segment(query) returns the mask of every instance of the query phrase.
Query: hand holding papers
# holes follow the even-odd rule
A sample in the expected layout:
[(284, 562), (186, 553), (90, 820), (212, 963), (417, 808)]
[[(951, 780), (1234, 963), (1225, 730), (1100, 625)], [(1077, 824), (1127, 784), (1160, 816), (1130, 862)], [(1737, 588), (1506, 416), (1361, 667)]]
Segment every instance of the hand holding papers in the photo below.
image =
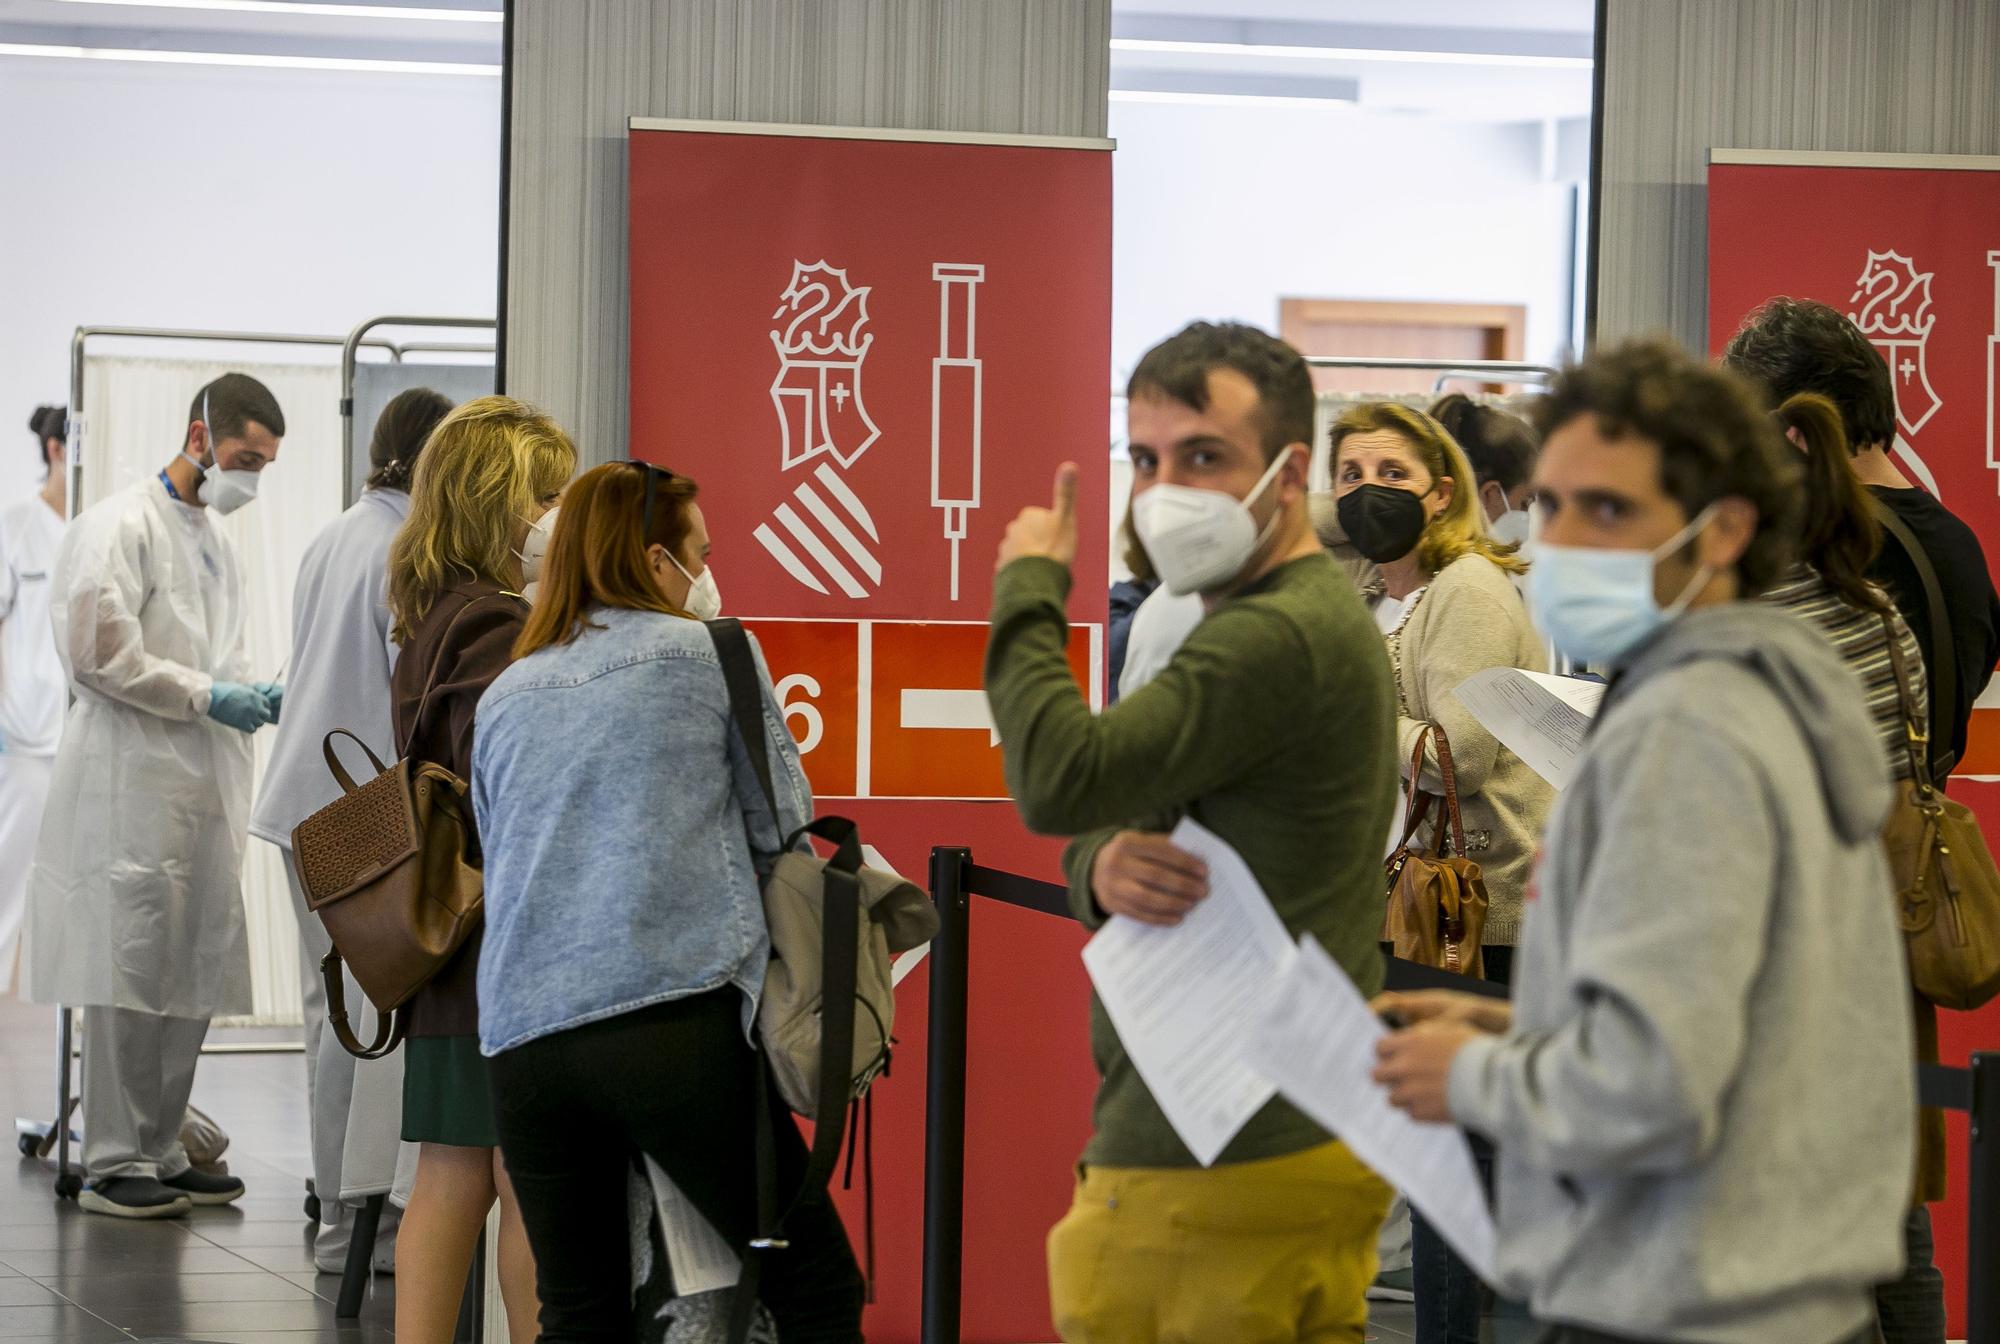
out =
[(1372, 1081), (1376, 1042), (1387, 1032), (1349, 978), (1309, 936), (1263, 1000), (1261, 1018), (1249, 1037), (1251, 1064), (1307, 1115), (1339, 1137), (1364, 1162), (1408, 1197), (1483, 1280), (1495, 1279), (1495, 1228), (1463, 1133), (1451, 1126), (1420, 1124), (1389, 1105), (1384, 1091)]
[(1171, 836), (1176, 847), (1207, 861), (1210, 891), (1176, 927), (1158, 927), (1115, 916), (1092, 939), (1083, 953), (1086, 968), (1130, 1058), (1179, 1135), (1202, 1165), (1213, 1163), (1240, 1128), (1274, 1096), (1274, 1086), (1243, 1063), (1242, 1039), (1281, 961), (1294, 954), (1290, 937), (1239, 854), (1194, 821), (1183, 821)]
[(1509, 668), (1489, 668), (1463, 681), (1453, 694), (1494, 737), (1557, 789), (1565, 787), (1606, 688), (1600, 683)]

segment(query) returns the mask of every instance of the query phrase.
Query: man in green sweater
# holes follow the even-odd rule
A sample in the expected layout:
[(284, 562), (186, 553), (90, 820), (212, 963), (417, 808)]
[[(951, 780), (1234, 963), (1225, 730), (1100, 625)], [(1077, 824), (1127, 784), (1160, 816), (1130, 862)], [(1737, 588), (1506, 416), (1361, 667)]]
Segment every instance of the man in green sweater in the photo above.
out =
[[(1196, 323), (1149, 352), (1129, 381), (1134, 530), (1169, 588), (1202, 594), (1207, 615), (1158, 677), (1102, 714), (1094, 716), (1067, 667), (1065, 606), (1076, 545), (1074, 466), (1058, 474), (1054, 507), (1023, 510), (1001, 546), (985, 678), (1015, 800), (1031, 829), (1076, 837), (1065, 856), (1076, 916), (1092, 929), (1114, 916), (1173, 926), (1207, 893), (1204, 868), (1166, 839), (1181, 818), (1195, 818), (1240, 852), (1292, 935), (1312, 933), (1368, 995), (1381, 985), (1382, 854), (1394, 804), (1394, 694), (1383, 643), (1353, 586), (1316, 540), (1305, 502), (1315, 397), (1305, 362), (1289, 346), (1247, 325)], [(1065, 1341), (1361, 1341), (1387, 1187), (1330, 1136), (1281, 1099), (1264, 1106), (1209, 1169), (1200, 1167), (1161, 1112), (1099, 1003), (1093, 1003), (1092, 1046), (1102, 1080), (1072, 1211), (1050, 1234), (1052, 1312)]]

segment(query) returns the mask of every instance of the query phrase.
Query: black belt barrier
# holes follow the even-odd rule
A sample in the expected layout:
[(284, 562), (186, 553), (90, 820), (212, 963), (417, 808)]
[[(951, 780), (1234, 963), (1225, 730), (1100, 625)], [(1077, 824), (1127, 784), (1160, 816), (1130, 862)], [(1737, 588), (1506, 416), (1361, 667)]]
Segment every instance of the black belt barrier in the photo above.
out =
[[(941, 924), (930, 950), (926, 1150), (921, 1338), (923, 1344), (959, 1344), (961, 1314), (964, 1144), (970, 897), (979, 896), (1066, 919), (1073, 918), (1064, 886), (974, 864), (968, 848), (940, 846), (932, 850), (930, 881)], [(1919, 1063), (1915, 1075), (1922, 1105), (1971, 1113), (1970, 1187), (1966, 1268), (1967, 1344), (2000, 1344), (2000, 1132), (2000, 1053), (1974, 1053), (1969, 1069)], [(1390, 957), (1384, 982), (1389, 989), (1448, 988), (1506, 998), (1505, 988)]]

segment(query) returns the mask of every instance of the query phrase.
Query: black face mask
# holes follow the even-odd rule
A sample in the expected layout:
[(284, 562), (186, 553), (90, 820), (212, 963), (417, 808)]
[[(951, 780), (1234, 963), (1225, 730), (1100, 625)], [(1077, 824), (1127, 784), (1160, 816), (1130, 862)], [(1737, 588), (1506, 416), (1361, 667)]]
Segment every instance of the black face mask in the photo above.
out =
[(1365, 483), (1337, 499), (1337, 517), (1350, 541), (1363, 556), (1379, 565), (1404, 558), (1416, 547), (1429, 521), (1420, 496), (1402, 488)]

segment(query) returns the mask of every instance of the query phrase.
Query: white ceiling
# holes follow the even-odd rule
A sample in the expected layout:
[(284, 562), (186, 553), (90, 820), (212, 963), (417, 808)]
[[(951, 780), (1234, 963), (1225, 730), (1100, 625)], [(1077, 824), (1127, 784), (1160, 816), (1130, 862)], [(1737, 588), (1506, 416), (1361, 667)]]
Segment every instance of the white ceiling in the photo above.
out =
[[(1330, 101), (1413, 115), (1504, 122), (1582, 119), (1591, 107), (1591, 0), (1113, 0), (1113, 98), (1151, 95), (1189, 101), (1271, 98)], [(414, 61), (461, 67), (496, 67), (501, 57), (500, 0), (410, 0), (403, 5), (354, 0), (315, 4), (281, 0), (0, 0), (0, 45), (273, 57), (309, 61)], [(415, 16), (417, 9), (456, 11), (488, 21)]]

